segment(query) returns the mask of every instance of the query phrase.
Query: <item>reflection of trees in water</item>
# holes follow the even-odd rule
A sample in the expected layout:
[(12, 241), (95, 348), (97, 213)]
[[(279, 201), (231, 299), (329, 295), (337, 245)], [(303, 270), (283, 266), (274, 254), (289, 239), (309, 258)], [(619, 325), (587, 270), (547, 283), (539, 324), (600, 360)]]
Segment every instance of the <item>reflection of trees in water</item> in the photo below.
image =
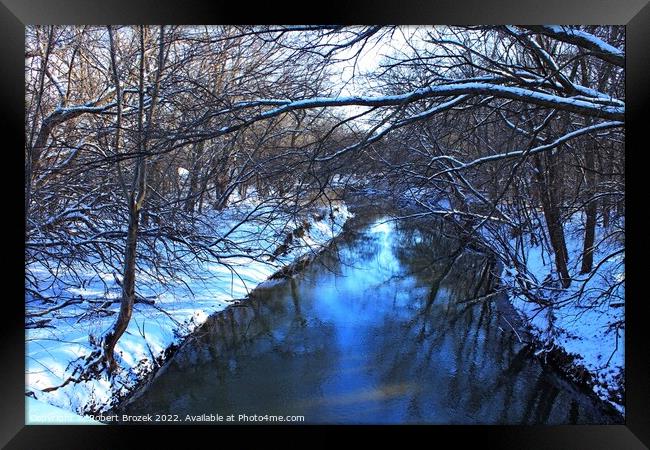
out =
[[(398, 321), (391, 317), (385, 320), (382, 327), (370, 336), (370, 347), (376, 346), (384, 350), (376, 354), (376, 366), (380, 379), (384, 384), (412, 378), (420, 382), (421, 386), (412, 390), (405, 406), (408, 420), (418, 422), (442, 404), (454, 417), (440, 417), (441, 421), (489, 423), (571, 423), (603, 420), (585, 412), (569, 394), (560, 390), (537, 363), (533, 361), (529, 351), (517, 343), (510, 332), (499, 330), (494, 303), (490, 301), (462, 303), (463, 299), (484, 295), (492, 286), (492, 281), (487, 274), (493, 270), (494, 261), (487, 257), (453, 253), (439, 260), (430, 282), (431, 287), (426, 297), (420, 301), (419, 308), (411, 318)], [(449, 284), (454, 288), (441, 289)]]
[(397, 225), (394, 251), (396, 256), (409, 273), (415, 276), (419, 282), (427, 283), (449, 269), (449, 261), (459, 257), (463, 260), (456, 265), (452, 265), (452, 272), (447, 275), (448, 285), (452, 287), (470, 285), (480, 287), (480, 283), (473, 279), (474, 275), (480, 273), (480, 268), (485, 265), (485, 256), (465, 251), (465, 241), (455, 236), (450, 236), (444, 232), (445, 224), (439, 220), (440, 226), (430, 226), (424, 229), (407, 221), (398, 221)]
[(379, 250), (381, 245), (373, 235), (368, 233), (368, 225), (384, 215), (379, 208), (373, 208), (371, 209), (365, 209), (361, 212), (355, 211), (355, 216), (348, 220), (345, 226), (345, 232), (336, 237), (332, 242), (327, 252), (322, 253), (316, 262), (319, 266), (328, 270), (334, 273), (340, 273), (341, 266), (355, 266), (373, 257)]
[(530, 391), (525, 402), (525, 408), (522, 423), (527, 424), (546, 423), (549, 419), (551, 411), (559, 394), (559, 389), (547, 382), (541, 374), (536, 381), (535, 388)]
[(379, 252), (381, 245), (371, 236), (361, 234), (352, 246), (342, 242), (335, 242), (327, 252), (321, 254), (315, 262), (319, 269), (326, 270), (335, 274), (340, 275), (343, 267), (360, 267), (366, 261), (372, 258)]
[[(337, 339), (337, 321), (328, 323), (313, 314), (314, 297), (323, 282), (341, 271), (341, 265), (374, 258), (386, 242), (381, 243), (362, 229), (345, 235), (352, 241), (339, 240), (337, 250), (324, 255), (304, 274), (268, 289), (258, 289), (244, 307), (232, 307), (210, 320), (202, 329), (193, 342), (178, 353), (168, 373), (157, 381), (140, 403), (139, 410), (174, 413), (234, 410), (244, 412), (247, 405), (263, 405), (267, 413), (286, 414), (297, 399), (318, 399), (333, 388), (327, 381), (341, 378), (338, 368), (361, 368), (360, 377), (378, 381), (380, 389), (406, 385), (404, 394), (386, 397), (379, 408), (387, 408), (388, 402), (398, 402), (406, 420), (417, 422), (432, 421), (464, 423), (549, 423), (604, 422), (603, 417), (595, 417), (597, 408), (550, 381), (549, 377), (532, 358), (528, 349), (519, 345), (509, 331), (498, 330), (496, 307), (491, 299), (476, 301), (493, 288), (494, 259), (464, 250), (453, 240), (398, 223), (391, 250), (400, 263), (400, 274), (384, 283), (380, 294), (397, 297), (405, 287), (410, 301), (377, 311), (376, 294), (355, 297), (355, 307), (384, 317), (374, 321), (363, 337), (362, 352), (366, 362), (346, 366), (344, 359), (358, 355), (342, 354)], [(345, 393), (339, 385), (333, 392)]]
[[(258, 411), (246, 411), (247, 407), (253, 407), (259, 398), (277, 399), (277, 404), (266, 404), (264, 413), (289, 414), (281, 399), (318, 395), (322, 392), (302, 392), (307, 388), (320, 389), (318, 382), (307, 382), (319, 377), (325, 378), (339, 357), (334, 341), (335, 331), (332, 325), (314, 318), (308, 320), (303, 314), (303, 305), (294, 279), (280, 286), (260, 291), (242, 307), (231, 307), (209, 320), (191, 344), (187, 345), (176, 354), (167, 372), (155, 382), (138, 401), (137, 411), (165, 412), (179, 414), (198, 414), (222, 411), (261, 413)], [(284, 378), (273, 376), (276, 374), (291, 375)]]

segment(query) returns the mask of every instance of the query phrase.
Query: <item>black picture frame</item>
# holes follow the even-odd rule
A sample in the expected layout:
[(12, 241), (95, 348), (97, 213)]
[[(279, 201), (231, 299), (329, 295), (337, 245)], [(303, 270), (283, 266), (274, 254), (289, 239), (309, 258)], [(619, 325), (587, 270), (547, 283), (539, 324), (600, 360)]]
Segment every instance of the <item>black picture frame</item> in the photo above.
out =
[[(526, 448), (642, 449), (650, 447), (650, 424), (649, 359), (646, 347), (647, 339), (642, 281), (643, 233), (642, 208), (644, 165), (639, 163), (647, 145), (640, 139), (646, 126), (642, 118), (647, 111), (650, 84), (650, 7), (647, 0), (457, 0), (427, 1), (417, 0), (317, 3), (311, 16), (305, 13), (307, 5), (280, 8), (275, 2), (239, 4), (237, 10), (227, 8), (226, 2), (153, 0), (114, 0), (91, 3), (83, 0), (0, 0), (2, 119), (10, 131), (5, 133), (2, 148), (11, 161), (4, 165), (3, 178), (9, 182), (3, 200), (7, 220), (15, 233), (5, 235), (5, 253), (10, 269), (5, 270), (5, 285), (10, 287), (4, 298), (0, 344), (1, 353), (0, 444), (9, 448), (121, 448), (129, 446), (131, 432), (147, 432), (147, 437), (164, 442), (188, 431), (195, 437), (197, 426), (156, 427), (130, 426), (83, 427), (79, 426), (26, 426), (24, 408), (25, 355), (24, 312), (24, 245), (19, 236), (24, 233), (23, 196), (23, 169), (24, 65), (24, 26), (31, 24), (141, 24), (265, 23), (416, 24), (626, 24), (626, 192), (629, 204), (626, 210), (627, 271), (626, 278), (626, 412), (624, 425), (596, 426), (466, 426), (362, 427), (353, 429), (371, 430), (378, 437), (405, 431), (416, 432), (428, 442), (453, 442), (461, 447), (469, 441), (480, 443), (487, 448)], [(307, 431), (324, 431), (322, 443), (338, 441), (331, 427), (294, 426), (288, 429), (300, 440)], [(233, 427), (245, 440), (251, 436), (250, 430), (271, 434), (288, 428), (272, 426)], [(206, 426), (199, 431), (221, 438), (225, 428)]]

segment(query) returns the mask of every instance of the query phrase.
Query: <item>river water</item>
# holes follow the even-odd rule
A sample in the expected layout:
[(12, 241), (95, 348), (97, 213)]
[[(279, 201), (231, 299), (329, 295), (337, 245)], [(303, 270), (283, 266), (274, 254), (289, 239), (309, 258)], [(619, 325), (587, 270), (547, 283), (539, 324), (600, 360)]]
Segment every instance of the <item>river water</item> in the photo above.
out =
[(233, 414), (237, 424), (240, 415), (304, 416), (304, 423), (355, 424), (359, 423), (486, 424), (524, 424), (613, 423), (621, 420), (602, 403), (561, 378), (532, 357), (509, 327), (505, 326), (494, 298), (482, 299), (492, 288), (489, 260), (484, 255), (461, 248), (459, 240), (415, 221), (396, 221), (377, 213), (357, 214), (331, 248), (317, 257), (303, 272), (286, 281), (255, 290), (250, 299), (211, 318), (192, 340), (180, 349), (149, 387), (119, 411), (129, 415), (162, 414), (186, 424), (187, 415), (226, 419)]

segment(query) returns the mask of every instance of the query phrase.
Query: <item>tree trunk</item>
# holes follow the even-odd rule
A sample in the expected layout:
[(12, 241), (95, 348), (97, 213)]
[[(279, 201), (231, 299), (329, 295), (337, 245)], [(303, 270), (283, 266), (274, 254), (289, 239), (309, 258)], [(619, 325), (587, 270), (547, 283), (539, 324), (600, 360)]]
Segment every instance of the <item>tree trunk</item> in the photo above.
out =
[(590, 144), (586, 151), (585, 160), (586, 164), (585, 171), (585, 175), (587, 187), (587, 193), (589, 200), (585, 209), (586, 219), (582, 262), (581, 269), (581, 274), (589, 273), (592, 269), (593, 265), (593, 253), (594, 247), (597, 216), (597, 201), (592, 200), (596, 190), (596, 182), (594, 158), (594, 150)]
[[(49, 118), (44, 118), (42, 122), (35, 143), (33, 137), (34, 128), (32, 128), (32, 133), (27, 144), (27, 155), (25, 169), (25, 215), (26, 223), (28, 223), (31, 202), (33, 178), (41, 155), (51, 131), (51, 124), (47, 119)], [(38, 98), (36, 108), (34, 112), (34, 119), (36, 122), (41, 106), (41, 100), (43, 96), (45, 74), (48, 63), (53, 40), (53, 35), (54, 27), (50, 26), (45, 54), (43, 55), (42, 64), (39, 76)]]
[(124, 276), (122, 282), (122, 300), (118, 317), (111, 330), (105, 337), (103, 346), (104, 356), (109, 373), (113, 374), (117, 366), (114, 359), (114, 349), (118, 341), (127, 328), (131, 318), (135, 299), (135, 281), (136, 251), (139, 221), (139, 211), (135, 202), (131, 206), (130, 210), (127, 242), (125, 252)]
[(186, 198), (184, 207), (186, 212), (193, 212), (196, 205), (196, 199), (198, 192), (198, 186), (200, 167), (201, 162), (204, 149), (205, 141), (202, 141), (195, 145), (194, 150), (192, 153), (192, 162), (191, 167), (189, 189)]
[[(581, 274), (586, 274), (592, 271), (593, 264), (593, 256), (597, 218), (597, 201), (593, 199), (596, 193), (596, 175), (595, 158), (597, 142), (594, 140), (588, 140), (585, 151), (585, 171), (586, 193), (588, 200), (585, 206), (585, 213), (586, 217), (581, 269)], [(582, 73), (582, 82), (584, 86), (589, 82), (588, 77), (588, 69), (584, 61), (581, 65)], [(586, 118), (586, 125), (592, 125), (592, 119)], [(599, 88), (604, 88), (601, 81)]]
[(554, 187), (555, 181), (553, 164), (547, 164), (545, 168), (539, 155), (535, 155), (534, 160), (537, 167), (537, 178), (539, 186), (539, 192), (545, 219), (554, 253), (554, 257), (558, 273), (563, 287), (568, 288), (571, 283), (571, 278), (568, 271), (568, 252), (566, 246), (562, 224), (560, 218), (560, 212)]
[(163, 63), (163, 27), (160, 28), (160, 42), (158, 60), (158, 67), (150, 106), (145, 122), (144, 99), (145, 90), (144, 81), (145, 57), (145, 26), (140, 26), (140, 57), (139, 90), (138, 123), (138, 144), (139, 156), (137, 157), (134, 184), (130, 194), (129, 203), (129, 218), (122, 285), (122, 296), (119, 315), (111, 330), (103, 338), (103, 356), (109, 374), (113, 374), (117, 366), (114, 357), (114, 350), (117, 343), (127, 328), (131, 318), (135, 299), (135, 276), (139, 220), (146, 196), (147, 180), (146, 154), (148, 137), (157, 99), (157, 94)]
[(223, 175), (217, 175), (215, 179), (215, 197), (214, 208), (219, 211), (223, 210), (227, 205), (228, 201), (227, 188), (228, 182), (227, 178)]

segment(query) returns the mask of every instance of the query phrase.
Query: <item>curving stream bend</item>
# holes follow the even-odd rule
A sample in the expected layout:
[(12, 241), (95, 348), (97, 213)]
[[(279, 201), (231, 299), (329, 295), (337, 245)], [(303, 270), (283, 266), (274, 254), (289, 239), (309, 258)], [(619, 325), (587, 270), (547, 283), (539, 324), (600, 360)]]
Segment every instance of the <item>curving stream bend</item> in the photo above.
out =
[(121, 410), (126, 414), (165, 414), (177, 416), (182, 424), (188, 415), (304, 415), (304, 423), (551, 424), (578, 423), (613, 423), (621, 420), (601, 402), (561, 378), (529, 355), (512, 330), (504, 326), (495, 298), (479, 299), (493, 288), (487, 257), (460, 247), (458, 240), (414, 221), (392, 221), (382, 214), (357, 212), (341, 237), (299, 275), (269, 287), (256, 289), (249, 300), (212, 317), (191, 342), (180, 349), (151, 385)]

